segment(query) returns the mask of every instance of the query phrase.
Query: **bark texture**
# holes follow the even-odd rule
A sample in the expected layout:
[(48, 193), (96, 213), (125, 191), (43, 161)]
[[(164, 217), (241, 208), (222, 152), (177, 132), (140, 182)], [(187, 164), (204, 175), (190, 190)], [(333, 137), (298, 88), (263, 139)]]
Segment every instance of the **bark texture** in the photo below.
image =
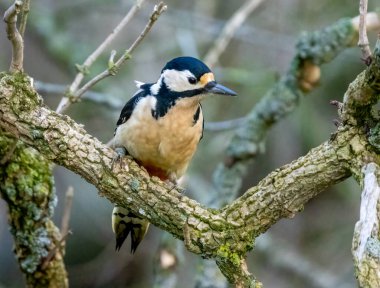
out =
[(221, 209), (209, 209), (182, 195), (178, 189), (173, 189), (155, 177), (150, 178), (147, 172), (131, 159), (125, 159), (122, 166), (111, 167), (114, 152), (84, 130), (82, 126), (68, 117), (55, 113), (43, 105), (42, 99), (31, 86), (29, 78), (21, 73), (9, 74), (0, 74), (0, 126), (3, 130), (39, 151), (45, 158), (65, 167), (81, 176), (99, 189), (99, 193), (114, 203), (126, 207), (185, 242), (186, 247), (192, 252), (207, 258), (214, 258), (223, 274), (237, 287), (260, 287), (260, 285), (248, 271), (244, 259), (246, 252), (253, 248), (255, 237), (264, 232), (275, 222), (284, 217), (292, 217), (296, 212), (300, 211), (309, 200), (328, 187), (345, 179), (353, 174), (359, 182), (363, 183), (362, 167), (370, 162), (379, 165), (380, 159), (377, 152), (378, 134), (378, 119), (371, 112), (372, 105), (377, 102), (380, 89), (379, 49), (377, 49), (372, 65), (351, 84), (344, 98), (344, 103), (338, 107), (343, 123), (330, 140), (313, 149), (304, 156), (272, 172), (256, 186), (247, 190), (243, 196)]
[(138, 213), (155, 225), (169, 232), (179, 239), (183, 239), (188, 249), (207, 258), (215, 258), (223, 272), (232, 283), (236, 282), (233, 276), (236, 267), (242, 267), (241, 262), (246, 252), (253, 248), (254, 238), (268, 228), (282, 217), (291, 217), (298, 211), (302, 210), (306, 202), (328, 187), (345, 179), (350, 175), (349, 164), (353, 156), (352, 151), (359, 153), (367, 147), (366, 132), (362, 129), (351, 125), (342, 126), (338, 131), (335, 138), (313, 149), (306, 155), (272, 172), (256, 186), (251, 188), (240, 198), (220, 210), (206, 208), (195, 201), (180, 194), (176, 189), (172, 189), (157, 178), (152, 178), (130, 158), (123, 163), (129, 167), (128, 173), (117, 165), (111, 171), (111, 163), (114, 152), (89, 134), (69, 117), (57, 114), (43, 105), (41, 98), (30, 85), (29, 79), (22, 74), (2, 75), (0, 82), (0, 124), (2, 128), (37, 150), (46, 158), (71, 170), (80, 175), (99, 189), (100, 195), (107, 197), (111, 202), (131, 208), (133, 212)]
[(14, 238), (14, 249), (21, 270), (26, 277), (27, 287), (68, 287), (67, 274), (64, 265), (62, 251), (58, 250), (50, 261), (45, 263), (46, 258), (56, 246), (62, 237), (51, 219), (56, 201), (53, 179), (50, 162), (46, 161), (38, 152), (22, 143), (4, 131), (0, 130), (0, 154), (1, 164), (0, 175), (0, 189), (1, 197), (7, 202), (8, 207), (10, 231)]

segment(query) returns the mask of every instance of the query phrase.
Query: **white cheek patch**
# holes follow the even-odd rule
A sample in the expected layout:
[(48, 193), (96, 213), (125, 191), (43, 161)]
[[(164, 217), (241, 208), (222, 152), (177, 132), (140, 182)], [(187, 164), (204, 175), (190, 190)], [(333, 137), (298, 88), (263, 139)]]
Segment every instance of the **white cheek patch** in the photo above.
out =
[(179, 71), (175, 70), (165, 70), (162, 75), (162, 77), (164, 77), (166, 85), (168, 86), (169, 90), (179, 92), (190, 90), (198, 89), (203, 87), (202, 83), (199, 82), (195, 84), (190, 84), (188, 80), (188, 78), (192, 77), (196, 77), (188, 70)]
[(152, 95), (157, 95), (161, 87), (162, 81), (162, 77), (160, 77), (160, 79), (156, 82), (158, 83), (153, 84), (150, 88), (150, 90)]

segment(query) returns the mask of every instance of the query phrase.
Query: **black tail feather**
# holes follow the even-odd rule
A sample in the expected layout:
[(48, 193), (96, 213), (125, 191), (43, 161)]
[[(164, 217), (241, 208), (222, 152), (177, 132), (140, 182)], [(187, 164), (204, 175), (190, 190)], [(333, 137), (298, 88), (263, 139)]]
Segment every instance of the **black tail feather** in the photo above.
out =
[(141, 231), (142, 226), (139, 224), (134, 224), (131, 233), (131, 253), (134, 254), (137, 248), (141, 242), (145, 233), (141, 236), (139, 235), (142, 233), (138, 233)]
[(120, 224), (125, 226), (125, 229), (119, 229), (122, 231), (116, 234), (116, 243), (115, 250), (118, 251), (119, 251), (130, 232), (133, 228), (133, 224), (131, 223), (126, 223), (125, 221), (121, 221)]

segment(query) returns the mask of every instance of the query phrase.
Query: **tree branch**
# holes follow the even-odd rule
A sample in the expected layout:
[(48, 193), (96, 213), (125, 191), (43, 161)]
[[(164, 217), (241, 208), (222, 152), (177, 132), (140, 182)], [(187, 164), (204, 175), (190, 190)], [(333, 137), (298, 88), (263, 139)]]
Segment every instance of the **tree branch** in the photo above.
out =
[(164, 232), (160, 240), (160, 246), (156, 254), (155, 260), (154, 271), (154, 287), (159, 288), (173, 288), (178, 287), (178, 277), (177, 273), (180, 266), (184, 261), (184, 255), (183, 245), (178, 240), (173, 238), (173, 236)]
[(112, 202), (127, 207), (146, 218), (153, 224), (169, 232), (176, 237), (184, 240), (188, 250), (203, 256), (228, 261), (239, 261), (248, 250), (252, 249), (254, 237), (263, 232), (282, 217), (291, 217), (298, 211), (302, 210), (305, 203), (324, 189), (350, 176), (347, 164), (351, 156), (349, 147), (352, 141), (365, 137), (361, 131), (351, 127), (341, 128), (334, 141), (327, 142), (312, 150), (305, 156), (271, 173), (256, 186), (251, 188), (241, 197), (221, 210), (212, 210), (202, 207), (199, 203), (184, 196), (155, 177), (152, 178), (132, 160), (126, 159), (130, 168), (128, 173), (123, 173), (122, 169), (116, 165), (115, 170), (111, 172), (111, 164), (114, 152), (87, 133), (82, 127), (66, 116), (60, 115), (42, 106), (41, 98), (29, 85), (29, 81), (21, 77), (6, 75), (0, 81), (0, 126), (15, 135), (19, 135), (21, 140), (35, 148), (48, 159), (57, 163), (80, 175), (99, 189), (100, 193)]
[[(182, 195), (156, 178), (152, 178), (132, 160), (126, 159), (130, 168), (128, 174), (117, 166), (111, 172), (111, 164), (114, 152), (87, 133), (83, 128), (68, 117), (55, 113), (43, 106), (41, 98), (30, 86), (30, 81), (21, 74), (7, 75), (3, 73), (0, 77), (0, 127), (36, 149), (48, 159), (69, 169), (80, 175), (99, 189), (101, 195), (106, 197), (112, 202), (129, 208), (159, 227), (182, 239), (189, 250), (208, 258), (214, 258), (227, 278), (237, 286), (242, 284), (257, 285), (246, 269), (243, 260), (246, 252), (253, 248), (253, 239), (283, 217), (291, 217), (298, 211), (302, 210), (305, 203), (325, 188), (341, 181), (356, 171), (350, 166), (356, 161), (361, 163), (370, 160), (379, 165), (380, 160), (367, 140), (367, 131), (360, 126), (358, 121), (346, 121), (338, 130), (334, 138), (312, 150), (306, 155), (272, 172), (256, 186), (249, 189), (243, 196), (224, 208), (219, 210), (204, 208), (198, 203)], [(349, 100), (359, 91), (359, 101), (364, 101), (365, 112), (377, 96), (380, 76), (377, 60), (365, 72), (358, 76), (346, 94), (343, 108), (358, 105)], [(316, 66), (308, 61), (301, 66), (314, 70)], [(232, 274), (233, 267), (238, 267), (238, 276)], [(291, 83), (295, 80), (284, 79), (282, 84)], [(310, 59), (306, 51), (303, 59)], [(308, 88), (303, 84), (299, 84), (303, 89)], [(356, 117), (360, 114), (350, 113)], [(370, 115), (365, 119), (373, 119)], [(311, 75), (307, 73), (301, 77)]]
[[(320, 70), (319, 66), (332, 60), (344, 49), (353, 46), (357, 37), (357, 29), (358, 19), (343, 19), (322, 30), (304, 34), (300, 37), (296, 46), (297, 50), (287, 72), (272, 89), (268, 91), (248, 114), (244, 125), (238, 128), (227, 148), (227, 156), (224, 163), (219, 164), (213, 176), (213, 182), (219, 193), (219, 199), (224, 199), (225, 204), (235, 199), (250, 163), (258, 154), (263, 152), (264, 143), (267, 133), (272, 126), (295, 110), (301, 98), (317, 86), (320, 75)], [(379, 28), (380, 22), (377, 15), (372, 12), (369, 24), (371, 29)]]
[(264, 0), (247, 0), (233, 15), (224, 26), (222, 31), (219, 36), (214, 42), (213, 46), (209, 49), (204, 58), (204, 62), (211, 68), (215, 65), (218, 60), (220, 56), (226, 48), (236, 31), (244, 22), (247, 18)]
[(46, 258), (54, 248), (61, 238), (58, 230), (50, 219), (56, 202), (56, 196), (54, 192), (53, 179), (50, 162), (45, 159), (33, 149), (28, 147), (20, 141), (14, 147), (14, 137), (0, 129), (0, 157), (7, 154), (10, 149), (14, 150), (6, 163), (2, 163), (0, 171), (0, 195), (6, 201), (8, 208), (10, 230), (14, 238), (15, 252), (21, 270), (26, 276), (27, 287), (68, 287), (67, 275), (63, 260), (63, 250), (56, 251), (48, 263), (44, 264)]
[(380, 222), (380, 189), (379, 185), (380, 173), (380, 169), (378, 165), (374, 163), (370, 163), (362, 168), (363, 177), (363, 187), (360, 211), (360, 220), (356, 223), (355, 228), (352, 249), (357, 279), (360, 287), (380, 287), (380, 232), (379, 228)]
[(23, 3), (22, 8), (21, 21), (20, 19), (19, 31), (22, 38), (24, 37), (24, 35), (26, 27), (27, 20), (30, 8), (30, 0), (24, 0)]
[[(81, 88), (77, 89), (81, 80), (83, 79), (84, 75), (83, 73), (78, 76), (71, 86), (69, 91), (69, 95), (63, 98), (59, 104), (56, 111), (59, 113), (63, 113), (67, 109), (71, 102), (75, 102), (87, 91), (98, 82), (107, 77), (115, 75), (122, 65), (129, 59), (130, 59), (133, 52), (145, 37), (159, 17), (168, 7), (162, 2), (161, 2), (155, 6), (153, 11), (147, 24), (144, 29), (134, 42), (123, 54), (115, 63), (109, 63), (109, 67), (105, 70), (99, 74), (94, 77), (82, 86)], [(89, 56), (91, 62), (94, 57)], [(84, 66), (85, 68), (88, 66)]]
[(61, 222), (61, 233), (63, 242), (62, 244), (64, 247), (65, 243), (64, 238), (70, 233), (69, 229), (69, 225), (71, 214), (72, 203), (74, 194), (74, 190), (72, 186), (69, 186), (66, 192), (65, 196), (65, 200), (63, 214)]
[[(123, 28), (127, 25), (141, 7), (145, 0), (136, 0), (136, 2), (129, 11), (120, 22), (114, 29), (106, 38), (87, 58), (82, 65), (79, 65), (80, 69), (70, 86), (68, 92), (69, 95), (73, 95), (75, 97), (74, 93), (77, 91), (79, 86), (84, 78), (86, 73), (92, 65), (104, 51), (111, 43), (120, 33)], [(69, 97), (63, 97), (60, 102), (58, 106), (56, 111), (59, 113), (63, 113), (67, 109), (70, 104)]]
[(6, 28), (7, 36), (10, 41), (12, 45), (12, 57), (11, 64), (9, 70), (11, 73), (18, 72), (23, 70), (23, 52), (24, 46), (23, 39), (17, 28), (17, 15), (21, 10), (24, 2), (16, 0), (14, 4), (9, 7), (4, 14), (4, 18), (3, 19), (6, 24)]
[(371, 52), (369, 47), (369, 43), (367, 33), (366, 19), (367, 13), (368, 4), (368, 0), (360, 0), (359, 3), (359, 14), (360, 12), (359, 18), (360, 16), (359, 25), (359, 38), (358, 45), (360, 48), (362, 52), (363, 59), (368, 65), (371, 61)]

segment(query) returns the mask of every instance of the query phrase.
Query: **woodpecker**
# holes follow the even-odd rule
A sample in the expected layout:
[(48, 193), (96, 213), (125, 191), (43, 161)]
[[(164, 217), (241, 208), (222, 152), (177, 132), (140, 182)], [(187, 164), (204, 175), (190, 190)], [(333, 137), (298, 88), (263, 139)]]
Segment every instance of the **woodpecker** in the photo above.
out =
[[(211, 70), (201, 61), (192, 57), (178, 57), (170, 61), (165, 65), (157, 82), (147, 84), (135, 81), (139, 89), (125, 105), (121, 112), (114, 137), (109, 144), (116, 152), (118, 161), (125, 155), (130, 155), (152, 175), (157, 176), (162, 180), (174, 183), (184, 174), (203, 134), (204, 121), (200, 102), (208, 95), (217, 94), (231, 96), (237, 95), (234, 91), (217, 83)], [(148, 230), (149, 222), (125, 207), (115, 206), (112, 216), (112, 227), (116, 237), (116, 250), (120, 249), (125, 239), (131, 234), (131, 253), (134, 253)]]

